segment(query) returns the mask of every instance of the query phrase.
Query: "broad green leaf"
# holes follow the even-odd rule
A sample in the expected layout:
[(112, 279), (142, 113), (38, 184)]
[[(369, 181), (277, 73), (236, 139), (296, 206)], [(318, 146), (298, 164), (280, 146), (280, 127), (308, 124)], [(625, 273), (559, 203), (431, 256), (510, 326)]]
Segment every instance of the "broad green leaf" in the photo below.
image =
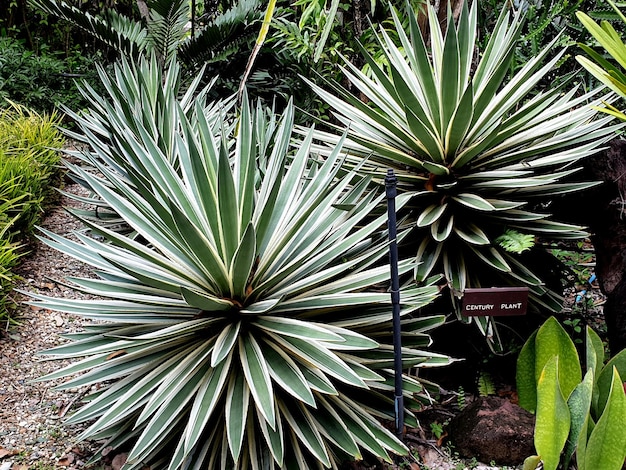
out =
[(593, 391), (594, 370), (588, 370), (582, 382), (578, 384), (571, 394), (567, 401), (571, 417), (571, 424), (570, 431), (564, 451), (564, 467), (568, 469), (569, 463), (575, 452), (580, 438), (581, 432), (585, 426), (585, 422), (590, 414)]
[(585, 330), (586, 369), (594, 371), (594, 382), (597, 382), (603, 367), (604, 361), (604, 345), (601, 339), (595, 331), (588, 325)]
[(519, 406), (533, 413), (536, 411), (537, 403), (537, 382), (535, 370), (536, 358), (536, 351), (535, 347), (537, 332), (535, 331), (528, 339), (522, 348), (519, 354), (516, 365), (516, 384), (519, 402)]
[(559, 356), (552, 356), (545, 364), (537, 380), (537, 405), (535, 431), (534, 437), (535, 447), (543, 462), (545, 470), (556, 470), (560, 460), (560, 456), (569, 434), (570, 428), (570, 412), (560, 387), (559, 376), (559, 370), (560, 360)]
[(541, 457), (539, 456), (534, 455), (526, 458), (524, 461), (522, 470), (536, 470), (539, 466), (541, 462)]
[(622, 380), (617, 369), (613, 366), (611, 384), (606, 405), (602, 414), (592, 432), (587, 443), (585, 454), (585, 467), (589, 469), (618, 470), (623, 467), (626, 457), (626, 428), (623, 424), (626, 420), (626, 397)]
[(567, 333), (554, 317), (550, 317), (538, 330), (535, 342), (536, 346), (536, 355), (535, 372), (537, 380), (546, 363), (551, 360), (555, 356), (559, 357), (558, 364), (559, 382), (562, 394), (567, 398), (577, 385), (581, 382), (582, 378), (581, 368), (577, 351), (573, 342)]
[(615, 368), (621, 376), (626, 377), (626, 350), (622, 350), (608, 361), (602, 370), (597, 380), (598, 391), (597, 402), (594, 398), (595, 412), (595, 416), (598, 417), (602, 414), (610, 393), (613, 380), (613, 369)]
[(587, 442), (594, 424), (591, 415), (587, 415), (583, 423), (579, 436), (576, 449), (576, 463), (579, 470), (586, 470), (586, 456)]

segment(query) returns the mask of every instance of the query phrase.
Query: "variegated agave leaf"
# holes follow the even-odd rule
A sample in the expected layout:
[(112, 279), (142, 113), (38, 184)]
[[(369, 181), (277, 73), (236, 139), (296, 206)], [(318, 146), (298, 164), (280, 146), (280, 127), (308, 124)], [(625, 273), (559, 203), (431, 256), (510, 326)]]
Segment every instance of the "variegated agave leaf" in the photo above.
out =
[[(42, 379), (71, 377), (62, 388), (103, 384), (98, 392), (70, 418), (70, 422), (91, 422), (81, 438), (106, 439), (109, 446), (132, 445), (124, 469), (235, 468), (335, 468), (343, 459), (359, 459), (365, 451), (386, 459), (407, 449), (379, 420), (393, 414), (391, 387), (392, 354), (389, 293), (373, 288), (387, 281), (385, 218), (374, 214), (384, 195), (369, 189), (369, 181), (344, 170), (340, 144), (324, 161), (311, 157), (312, 131), (292, 148), (293, 109), (290, 105), (278, 123), (271, 142), (263, 137), (262, 123), (278, 121), (262, 113), (252, 113), (245, 97), (235, 129), (223, 125), (223, 137), (214, 132), (204, 107), (194, 106), (189, 112), (172, 100), (172, 91), (164, 86), (155, 99), (173, 103), (169, 118), (175, 133), (167, 139), (153, 129), (154, 122), (141, 112), (113, 114), (106, 124), (110, 145), (104, 149), (88, 115), (76, 117), (93, 152), (84, 155), (96, 173), (74, 165), (70, 168), (140, 236), (133, 239), (85, 219), (97, 240), (79, 232), (75, 241), (44, 230), (46, 243), (94, 267), (97, 279), (70, 279), (76, 289), (98, 296), (99, 300), (48, 298), (32, 294), (36, 304), (100, 321), (85, 331), (69, 336), (70, 342), (42, 354), (80, 360)], [(404, 286), (401, 296), (406, 347), (403, 352), (405, 367), (446, 365), (450, 358), (425, 351), (430, 343), (427, 331), (443, 323), (443, 316), (421, 318), (414, 313), (437, 296), (436, 278), (423, 287)], [(406, 376), (407, 404), (428, 394), (418, 379)], [(137, 67), (138, 77), (126, 76), (129, 68), (117, 67), (117, 80), (142, 80), (149, 69)], [(414, 264), (409, 260), (400, 262), (400, 273), (410, 273)], [(408, 409), (408, 424), (417, 424)], [(399, 197), (399, 208), (409, 197)]]
[[(133, 180), (128, 178), (126, 152), (133, 152), (129, 138), (112, 143), (115, 127), (125, 123), (127, 132), (132, 134), (135, 139), (142, 140), (142, 132), (148, 132), (158, 148), (170, 158), (177, 158), (170, 150), (174, 147), (177, 134), (171, 110), (177, 107), (188, 118), (201, 108), (206, 116), (207, 124), (217, 139), (221, 138), (225, 120), (235, 103), (234, 96), (221, 100), (207, 102), (207, 96), (216, 80), (211, 81), (207, 86), (200, 88), (202, 74), (183, 89), (180, 64), (172, 60), (166, 69), (157, 66), (157, 57), (153, 54), (150, 59), (134, 63), (122, 58), (116, 70), (116, 77), (111, 77), (103, 68), (98, 67), (99, 77), (108, 93), (106, 97), (102, 96), (85, 82), (78, 88), (91, 105), (90, 109), (80, 113), (65, 108), (66, 114), (75, 120), (81, 120), (82, 132), (65, 131), (68, 136), (86, 146), (87, 150), (66, 150), (65, 154), (81, 162), (82, 167), (90, 167), (93, 156), (84, 154), (96, 151), (99, 159), (110, 169), (133, 184)], [(94, 193), (88, 182), (74, 171), (70, 176), (90, 191), (88, 197), (65, 193), (70, 197), (86, 203), (90, 209), (72, 209), (74, 214), (104, 227), (126, 234), (136, 235), (131, 228), (108, 204)], [(139, 112), (142, 117), (143, 127), (138, 129), (134, 124)], [(267, 126), (268, 132), (273, 131), (273, 127)], [(163, 89), (172, 91), (164, 95)]]
[[(596, 119), (595, 105), (609, 98), (597, 97), (598, 91), (586, 93), (562, 86), (536, 93), (532, 92), (562, 55), (546, 60), (555, 43), (549, 45), (513, 75), (509, 77), (509, 66), (523, 21), (519, 13), (512, 16), (505, 9), (495, 25), (484, 53), (476, 59), (477, 1), (470, 10), (465, 4), (457, 24), (449, 23), (443, 32), (433, 9), (429, 7), (429, 46), (424, 43), (413, 11), (408, 14), (409, 32), (405, 32), (400, 18), (394, 13), (393, 18), (399, 44), (383, 29), (377, 40), (384, 59), (377, 61), (366, 50), (361, 51), (367, 63), (367, 73), (346, 62), (345, 74), (367, 100), (367, 105), (338, 84), (329, 83), (332, 92), (311, 84), (319, 95), (334, 109), (337, 119), (348, 127), (349, 140), (345, 145), (353, 156), (346, 163), (361, 164), (364, 156), (368, 158), (362, 169), (382, 180), (381, 168), (395, 167), (401, 186), (415, 195), (409, 205), (416, 228), (412, 237), (416, 251), (415, 275), (419, 282), (434, 272), (444, 272), (454, 294), (461, 295), (466, 286), (497, 285), (527, 285), (535, 305), (552, 310), (561, 310), (560, 295), (547, 289), (537, 274), (523, 264), (522, 257), (507, 252), (494, 241), (509, 228), (541, 238), (572, 239), (586, 236), (581, 227), (555, 221), (536, 204), (557, 195), (586, 188), (595, 183), (572, 183), (565, 179), (577, 171), (579, 160), (595, 153), (611, 138), (617, 127), (608, 125), (611, 118)], [(318, 136), (323, 143), (338, 142), (340, 136), (319, 132)]]

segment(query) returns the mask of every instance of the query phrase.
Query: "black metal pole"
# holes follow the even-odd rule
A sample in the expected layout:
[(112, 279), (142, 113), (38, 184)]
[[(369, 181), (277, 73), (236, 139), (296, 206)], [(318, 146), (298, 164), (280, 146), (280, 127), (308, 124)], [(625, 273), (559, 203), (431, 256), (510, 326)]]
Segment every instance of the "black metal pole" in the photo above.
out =
[(392, 169), (389, 169), (386, 176), (385, 181), (388, 215), (388, 227), (389, 239), (391, 286), (390, 290), (392, 303), (393, 337), (394, 347), (394, 371), (395, 375), (394, 380), (395, 397), (394, 402), (396, 423), (395, 421), (396, 435), (400, 438), (402, 438), (404, 426), (404, 410), (402, 376), (401, 328), (400, 321), (400, 297), (398, 268), (397, 229), (395, 200), (397, 193), (397, 178)]

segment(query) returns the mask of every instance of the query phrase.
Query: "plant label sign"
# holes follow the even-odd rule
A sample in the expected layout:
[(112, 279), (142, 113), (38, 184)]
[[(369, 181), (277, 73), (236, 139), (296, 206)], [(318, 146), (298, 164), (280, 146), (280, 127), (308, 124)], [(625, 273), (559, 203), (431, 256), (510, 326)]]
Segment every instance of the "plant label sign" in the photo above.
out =
[(504, 316), (525, 315), (527, 310), (528, 300), (528, 287), (492, 287), (490, 288), (468, 288), (464, 290), (464, 294), (462, 300), (462, 314), (465, 316)]

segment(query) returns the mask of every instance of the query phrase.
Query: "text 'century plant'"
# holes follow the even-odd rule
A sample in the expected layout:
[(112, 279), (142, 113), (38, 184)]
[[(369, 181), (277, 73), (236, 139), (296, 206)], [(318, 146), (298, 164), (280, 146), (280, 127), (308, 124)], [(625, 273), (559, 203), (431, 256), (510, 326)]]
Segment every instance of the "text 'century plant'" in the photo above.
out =
[[(116, 70), (119, 91), (136, 75), (160, 90), (151, 96), (168, 103), (173, 134), (163, 140), (146, 114), (112, 112), (108, 122), (93, 133), (91, 115), (77, 116), (79, 125), (93, 151), (82, 156), (91, 167), (70, 166), (71, 170), (138, 234), (132, 238), (86, 220), (96, 239), (79, 232), (75, 242), (44, 230), (48, 244), (93, 266), (97, 279), (69, 279), (75, 288), (99, 296), (97, 300), (58, 299), (31, 294), (39, 305), (100, 321), (83, 332), (67, 336), (72, 341), (43, 354), (81, 360), (42, 379), (74, 376), (62, 388), (101, 384), (101, 388), (70, 418), (70, 422), (92, 422), (81, 438), (107, 439), (107, 446), (133, 445), (124, 469), (233, 468), (336, 468), (341, 460), (361, 458), (363, 450), (389, 460), (389, 452), (404, 453), (404, 446), (378, 420), (393, 417), (393, 353), (389, 294), (376, 286), (388, 279), (384, 215), (373, 215), (383, 196), (369, 189), (369, 181), (343, 169), (340, 145), (323, 161), (310, 153), (312, 132), (292, 146), (293, 108), (289, 107), (277, 124), (266, 127), (267, 114), (251, 111), (245, 98), (234, 127), (209, 117), (201, 105), (185, 112), (171, 97), (166, 76), (150, 80), (141, 74), (160, 73), (159, 67), (134, 66), (123, 62)], [(418, 317), (411, 314), (437, 296), (436, 285), (402, 287), (403, 358), (405, 367), (448, 364), (449, 358), (420, 350), (431, 343), (426, 331), (442, 323), (443, 317)], [(425, 390), (416, 378), (404, 376), (405, 402), (409, 408)], [(401, 273), (411, 272), (412, 260), (400, 262)], [(409, 411), (407, 424), (416, 424)]]

